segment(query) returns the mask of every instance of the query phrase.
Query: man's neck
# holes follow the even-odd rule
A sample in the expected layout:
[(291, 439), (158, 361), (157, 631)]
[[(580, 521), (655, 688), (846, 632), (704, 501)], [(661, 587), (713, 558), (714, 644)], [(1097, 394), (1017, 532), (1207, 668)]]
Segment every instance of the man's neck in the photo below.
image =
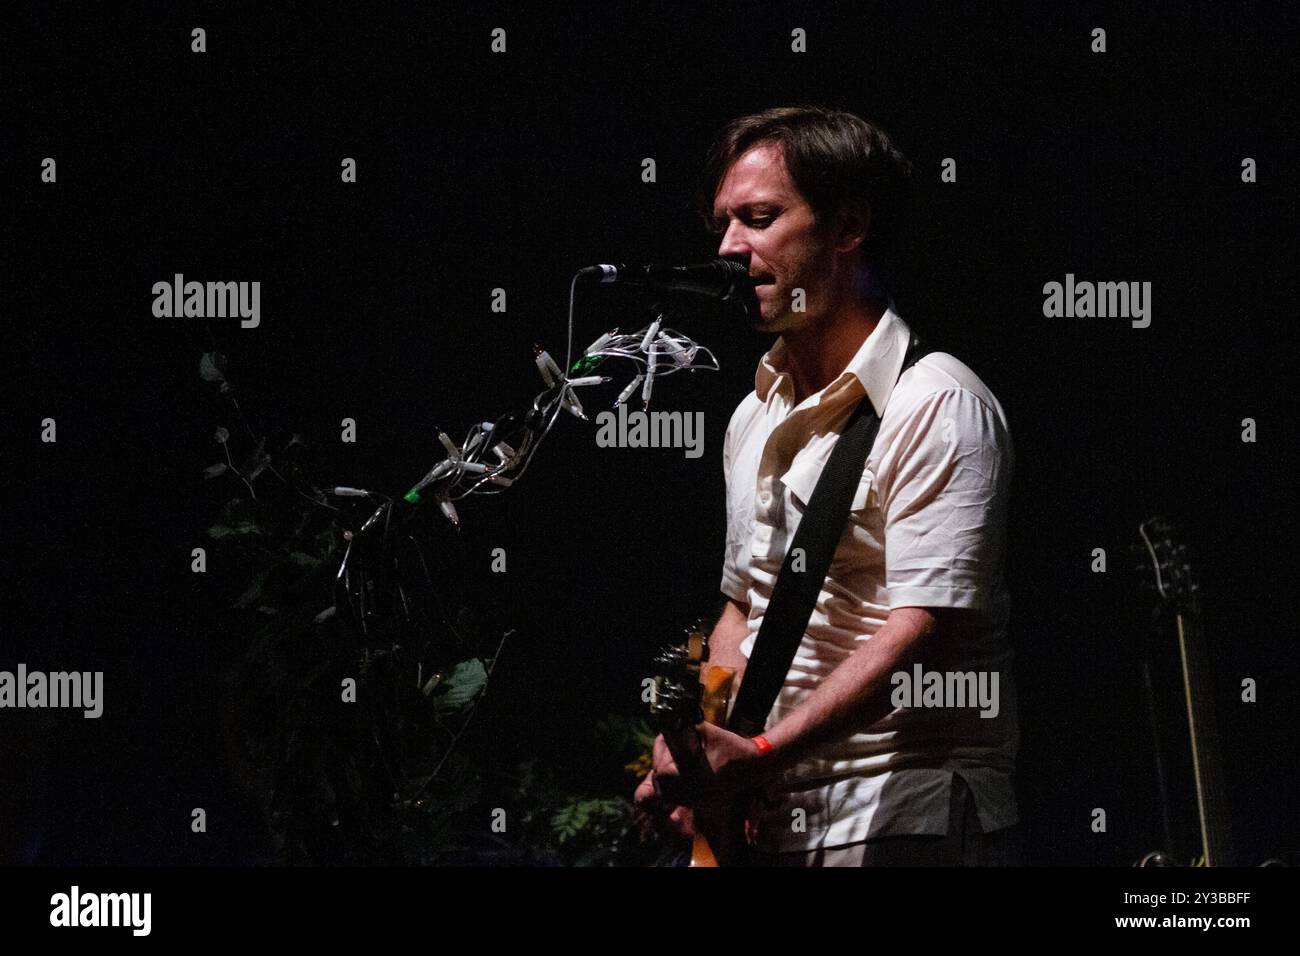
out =
[(783, 334), (786, 351), (786, 363), (792, 377), (796, 405), (834, 380), (845, 368), (877, 325), (885, 311), (885, 305), (870, 302), (854, 304), (831, 312), (823, 324)]

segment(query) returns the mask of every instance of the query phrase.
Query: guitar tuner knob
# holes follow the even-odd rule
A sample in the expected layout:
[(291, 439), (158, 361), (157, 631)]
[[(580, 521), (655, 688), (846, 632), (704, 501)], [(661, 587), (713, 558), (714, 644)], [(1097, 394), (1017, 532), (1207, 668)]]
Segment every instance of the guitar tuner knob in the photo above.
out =
[(683, 661), (678, 658), (666, 655), (662, 655), (652, 660), (652, 665), (654, 669), (666, 675), (675, 675), (681, 673), (684, 668)]
[(656, 695), (660, 706), (676, 704), (689, 700), (688, 693), (683, 685), (675, 681), (665, 680), (659, 684), (656, 690)]

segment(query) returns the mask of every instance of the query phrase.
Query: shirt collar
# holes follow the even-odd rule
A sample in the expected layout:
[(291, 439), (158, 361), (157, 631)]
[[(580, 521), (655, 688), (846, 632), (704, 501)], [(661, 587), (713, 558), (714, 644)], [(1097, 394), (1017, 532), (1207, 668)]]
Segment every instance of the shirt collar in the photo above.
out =
[[(856, 382), (852, 389), (859, 394), (864, 390), (878, 415), (882, 415), (898, 377), (911, 334), (909, 327), (890, 307), (886, 309), (880, 320), (842, 372), (816, 395), (819, 404), (823, 396), (840, 391)], [(761, 357), (755, 376), (755, 389), (760, 400), (766, 403), (770, 391), (783, 377), (789, 382), (785, 340), (781, 336), (770, 350)]]

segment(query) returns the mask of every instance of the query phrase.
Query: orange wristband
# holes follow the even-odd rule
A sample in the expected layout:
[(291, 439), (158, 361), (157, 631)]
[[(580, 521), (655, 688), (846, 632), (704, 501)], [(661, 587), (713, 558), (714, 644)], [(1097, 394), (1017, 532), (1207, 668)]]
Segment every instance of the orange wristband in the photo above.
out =
[(757, 735), (751, 738), (755, 744), (760, 754), (766, 754), (774, 749), (773, 745), (768, 741), (766, 737), (762, 735)]

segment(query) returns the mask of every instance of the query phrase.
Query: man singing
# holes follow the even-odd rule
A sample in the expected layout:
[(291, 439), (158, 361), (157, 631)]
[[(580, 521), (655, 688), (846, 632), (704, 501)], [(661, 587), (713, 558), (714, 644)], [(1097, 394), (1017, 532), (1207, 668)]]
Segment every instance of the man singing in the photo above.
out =
[[(1016, 863), (1017, 805), (1011, 780), (1018, 738), (1002, 567), (1013, 450), (1005, 416), (996, 398), (972, 371), (948, 353), (930, 352), (900, 374), (911, 333), (889, 298), (890, 270), (902, 228), (911, 166), (884, 133), (853, 114), (810, 107), (769, 109), (728, 123), (709, 153), (701, 190), (702, 211), (721, 237), (718, 253), (747, 262), (759, 305), (753, 328), (780, 336), (756, 369), (755, 386), (731, 416), (724, 443), (728, 530), (721, 587), (727, 603), (710, 639), (710, 662), (744, 669), (797, 527), (840, 432), (864, 395), (882, 419), (827, 576), (763, 734), (748, 738), (711, 725), (699, 725), (713, 800), (728, 794), (756, 794), (749, 816), (752, 864), (800, 866), (985, 865)], [(652, 771), (637, 790), (638, 804), (689, 829), (690, 811), (672, 806), (678, 769), (659, 737)]]

